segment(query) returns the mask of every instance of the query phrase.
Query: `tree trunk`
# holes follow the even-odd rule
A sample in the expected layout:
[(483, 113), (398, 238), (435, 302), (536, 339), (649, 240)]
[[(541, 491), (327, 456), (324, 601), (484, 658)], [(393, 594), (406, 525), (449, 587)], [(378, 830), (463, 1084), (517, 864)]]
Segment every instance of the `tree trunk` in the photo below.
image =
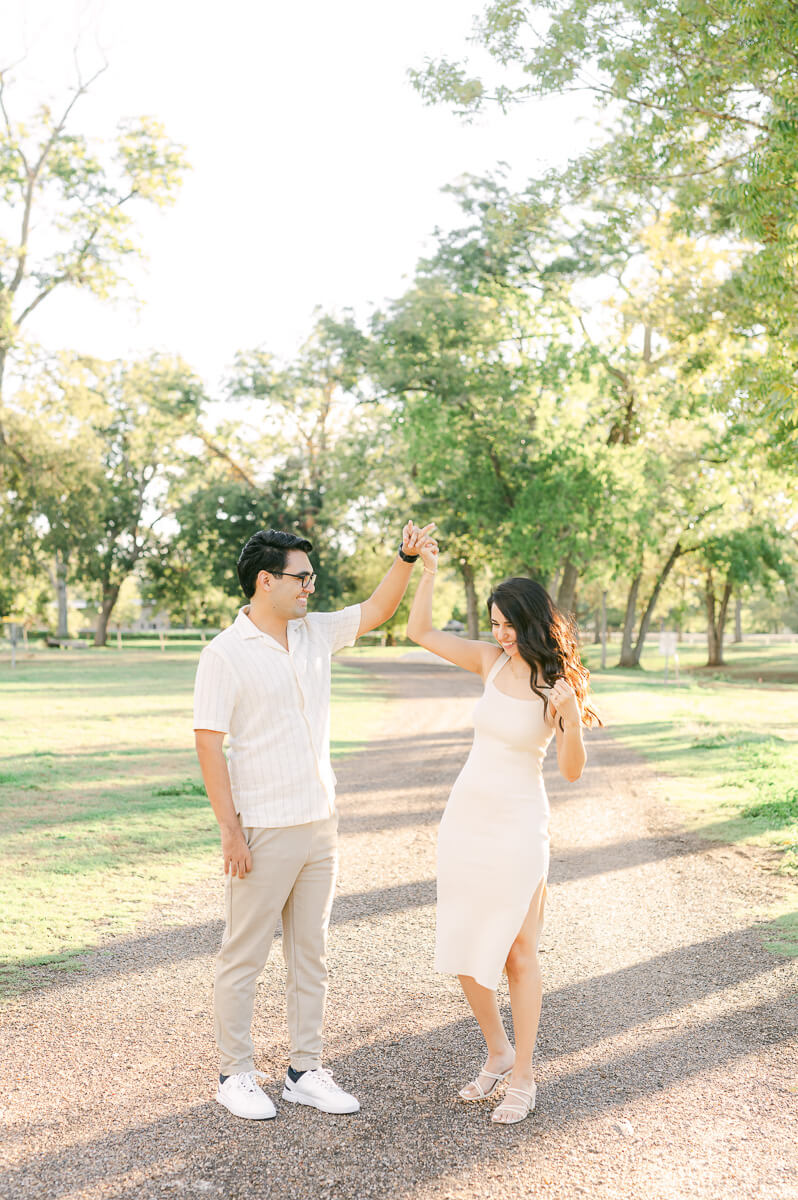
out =
[(628, 592), (622, 639), (621, 652), (618, 667), (635, 667), (639, 665), (632, 644), (632, 637), (635, 620), (637, 597), (642, 576), (640, 572), (633, 578)]
[(646, 637), (660, 593), (676, 561), (682, 553), (681, 542), (677, 541), (656, 582), (642, 619), (638, 634), (637, 643), (633, 651), (634, 665), (639, 666)]
[(600, 618), (601, 662), (601, 669), (606, 670), (607, 644), (607, 620), (606, 609), (607, 591), (603, 589), (601, 595)]
[(725, 582), (718, 618), (718, 641), (721, 661), (723, 661), (723, 654), (725, 627), (728, 614), (729, 605), (733, 589), (733, 585), (728, 577)]
[(741, 618), (742, 600), (738, 594), (735, 601), (735, 631), (733, 640), (734, 644), (741, 644), (743, 641), (742, 622)]
[[(3, 392), (3, 383), (7, 352), (7, 346), (0, 344), (0, 447), (5, 447), (6, 441), (4, 422), (4, 410), (2, 398)], [(6, 315), (0, 307), (0, 321), (1, 323)]]
[(62, 551), (56, 551), (54, 569), (51, 576), (56, 593), (57, 615), (57, 626), (56, 637), (65, 639), (69, 638), (68, 621), (67, 575), (68, 560), (63, 556)]
[(557, 607), (567, 613), (573, 613), (574, 607), (576, 586), (578, 578), (578, 568), (568, 559), (563, 566), (563, 570), (557, 594)]
[(109, 619), (119, 595), (121, 584), (111, 585), (105, 582), (103, 586), (101, 607), (94, 638), (94, 645), (101, 648), (107, 644), (107, 628)]
[(467, 561), (462, 561), (460, 566), (466, 593), (467, 631), (470, 639), (479, 639), (479, 627), (478, 606), (473, 569)]
[(723, 657), (723, 643), (725, 624), (733, 586), (727, 577), (719, 606), (717, 603), (714, 588), (714, 580), (710, 569), (706, 573), (705, 596), (707, 619), (707, 632), (708, 654), (707, 666), (721, 666), (725, 665)]

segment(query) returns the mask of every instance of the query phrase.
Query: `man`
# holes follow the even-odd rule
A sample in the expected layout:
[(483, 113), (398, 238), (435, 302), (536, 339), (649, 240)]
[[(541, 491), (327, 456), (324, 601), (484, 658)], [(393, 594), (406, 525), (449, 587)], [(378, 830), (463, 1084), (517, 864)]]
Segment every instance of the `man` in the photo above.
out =
[[(398, 556), (369, 600), (334, 612), (307, 613), (316, 578), (309, 557), (311, 542), (289, 533), (265, 529), (248, 540), (237, 561), (239, 580), (249, 602), (201, 654), (195, 684), (194, 723), (197, 752), (207, 793), (220, 827), (225, 876), (225, 931), (217, 962), (214, 993), (215, 1032), (221, 1060), (217, 1100), (238, 1117), (262, 1119), (276, 1116), (275, 1106), (259, 1085), (250, 1031), (257, 979), (267, 960), (278, 919), (282, 918), (290, 1051), (282, 1098), (333, 1113), (358, 1112), (359, 1102), (340, 1088), (321, 1064), (322, 1024), (327, 990), (326, 939), (337, 869), (335, 783), (329, 755), (330, 655), (393, 616), (403, 597), (417, 556), (432, 527), (406, 523)], [(225, 735), (229, 735), (229, 768), (222, 749)]]

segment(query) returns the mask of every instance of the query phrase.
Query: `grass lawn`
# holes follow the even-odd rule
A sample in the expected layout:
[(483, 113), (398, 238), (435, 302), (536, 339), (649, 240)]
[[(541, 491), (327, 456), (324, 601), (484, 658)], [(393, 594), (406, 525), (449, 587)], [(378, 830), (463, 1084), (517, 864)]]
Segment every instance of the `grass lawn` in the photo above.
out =
[[(36, 980), (40, 972), (24, 973), (27, 966), (74, 968), (76, 953), (128, 928), (174, 886), (206, 874), (218, 855), (217, 828), (200, 781), (191, 732), (191, 691), (199, 644), (174, 643), (163, 652), (155, 646), (63, 652), (34, 649), (11, 670), (7, 649), (0, 659), (0, 828), (3, 850), (0, 884), (0, 990), (15, 991)], [(652, 762), (662, 794), (681, 807), (697, 831), (722, 840), (754, 842), (768, 848), (781, 872), (798, 875), (798, 646), (750, 647), (730, 648), (728, 671), (702, 672), (703, 649), (691, 646), (681, 653), (681, 682), (664, 684), (660, 656), (649, 651), (642, 671), (598, 670), (597, 647), (586, 647), (597, 703), (612, 733)], [(332, 739), (334, 757), (363, 748), (385, 716), (381, 695), (356, 667), (334, 663)], [(798, 915), (792, 913), (777, 930), (775, 944), (798, 953)], [(401, 656), (407, 647), (356, 650), (358, 657)]]
[[(199, 646), (179, 645), (162, 652), (156, 648), (60, 652), (35, 649), (12, 670), (7, 653), (0, 659), (0, 834), (3, 846), (0, 879), (0, 991), (22, 985), (24, 966), (51, 964), (68, 969), (75, 954), (111, 933), (122, 932), (170, 888), (206, 873), (218, 852), (218, 830), (200, 780), (191, 731), (191, 692)], [(384, 715), (379, 694), (360, 671), (335, 663), (331, 745), (334, 758), (363, 746)]]
[[(728, 667), (707, 670), (705, 648), (693, 645), (680, 650), (680, 679), (674, 683), (672, 662), (667, 685), (663, 677), (664, 661), (653, 647), (644, 655), (642, 672), (616, 669), (601, 671), (598, 647), (584, 648), (599, 713), (615, 737), (649, 760), (656, 771), (659, 794), (682, 809), (692, 830), (707, 838), (763, 846), (778, 872), (798, 878), (798, 645), (744, 645), (727, 648)], [(798, 955), (798, 912), (789, 911), (779, 916), (770, 949)]]
[[(779, 850), (781, 870), (798, 874), (798, 646), (748, 647), (744, 645), (728, 650), (729, 669), (707, 671), (699, 667), (705, 656), (701, 647), (688, 647), (680, 655), (680, 682), (664, 683), (662, 658), (654, 651), (649, 651), (642, 671), (597, 669), (597, 648), (586, 647), (585, 659), (591, 670), (597, 706), (614, 736), (631, 745), (657, 768), (663, 795), (687, 811), (694, 827), (710, 836), (729, 841), (750, 841)], [(796, 682), (764, 682), (776, 678), (794, 678)]]

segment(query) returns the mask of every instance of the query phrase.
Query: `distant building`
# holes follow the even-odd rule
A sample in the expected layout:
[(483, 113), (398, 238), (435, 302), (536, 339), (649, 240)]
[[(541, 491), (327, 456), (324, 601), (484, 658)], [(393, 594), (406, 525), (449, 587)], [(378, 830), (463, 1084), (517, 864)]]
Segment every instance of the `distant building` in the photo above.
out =
[(171, 628), (171, 622), (168, 614), (149, 605), (142, 605), (139, 617), (127, 627), (129, 632), (166, 631)]

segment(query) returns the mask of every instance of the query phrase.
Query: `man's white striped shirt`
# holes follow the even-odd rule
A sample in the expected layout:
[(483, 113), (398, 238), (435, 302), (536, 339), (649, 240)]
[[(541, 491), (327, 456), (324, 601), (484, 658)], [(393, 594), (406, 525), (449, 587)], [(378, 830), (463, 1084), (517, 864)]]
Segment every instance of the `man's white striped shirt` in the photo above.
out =
[(287, 624), (288, 651), (251, 621), (243, 607), (232, 625), (214, 638), (200, 656), (194, 690), (194, 728), (213, 730), (229, 734), (228, 762), (234, 803), (244, 826), (281, 827), (324, 819), (335, 810), (335, 778), (330, 761), (329, 737), (330, 719), (331, 654), (354, 643), (360, 621), (360, 604), (333, 612), (314, 612)]

